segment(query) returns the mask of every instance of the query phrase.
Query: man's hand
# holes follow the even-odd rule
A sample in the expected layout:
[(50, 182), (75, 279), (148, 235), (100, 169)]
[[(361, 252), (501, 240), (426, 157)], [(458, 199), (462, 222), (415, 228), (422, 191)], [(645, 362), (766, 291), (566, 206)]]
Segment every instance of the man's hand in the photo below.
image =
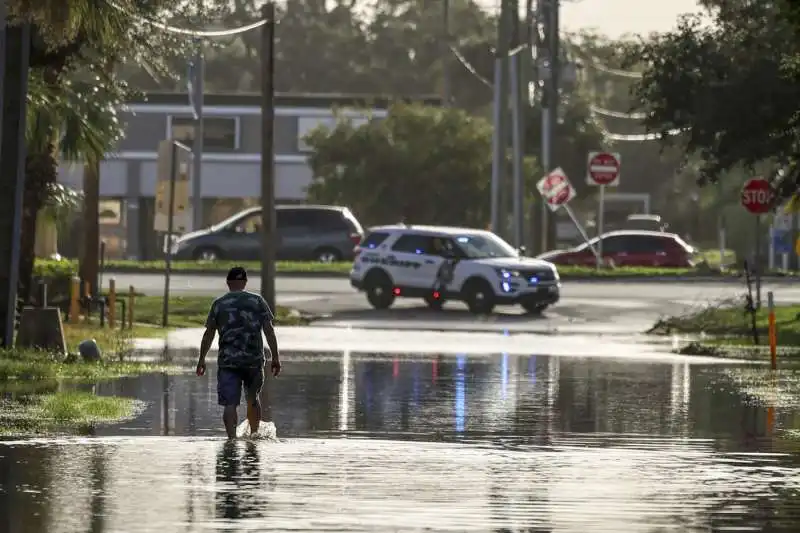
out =
[(205, 374), (206, 368), (205, 358), (200, 358), (197, 363), (196, 372), (197, 376), (202, 376)]
[(281, 364), (279, 359), (280, 358), (276, 356), (272, 358), (271, 363), (271, 370), (273, 377), (277, 377), (280, 373), (281, 369)]

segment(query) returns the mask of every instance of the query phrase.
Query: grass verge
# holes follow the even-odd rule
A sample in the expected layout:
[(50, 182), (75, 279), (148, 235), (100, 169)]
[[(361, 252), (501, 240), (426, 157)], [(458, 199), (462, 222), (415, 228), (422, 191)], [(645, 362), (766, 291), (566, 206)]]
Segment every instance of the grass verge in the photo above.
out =
[[(206, 321), (210, 307), (215, 298), (206, 296), (180, 296), (171, 298), (169, 302), (168, 327), (174, 328), (203, 327)], [(155, 296), (136, 297), (134, 318), (135, 323), (145, 328), (150, 328), (149, 332), (153, 333), (159, 330), (162, 323), (163, 309), (163, 297)], [(300, 314), (289, 308), (277, 306), (275, 325), (304, 325), (308, 323), (308, 319), (304, 318)]]
[[(767, 308), (763, 307), (756, 312), (755, 331), (759, 339), (756, 345), (751, 314), (745, 311), (744, 299), (739, 300), (726, 300), (700, 308), (683, 315), (669, 317), (659, 320), (648, 333), (659, 335), (685, 334), (702, 336), (700, 340), (692, 341), (678, 351), (692, 355), (716, 355), (749, 359), (760, 359), (768, 356), (768, 331), (769, 321)], [(776, 335), (779, 358), (787, 358), (800, 359), (800, 305), (775, 307)]]
[(0, 400), (0, 434), (21, 436), (59, 432), (84, 434), (90, 433), (96, 424), (115, 423), (133, 417), (141, 406), (141, 402), (131, 398), (97, 396), (91, 393), (72, 391), (66, 391), (50, 394), (27, 396), (14, 400)]
[[(204, 326), (213, 297), (199, 296), (182, 296), (170, 298), (168, 328), (162, 327), (163, 297), (153, 296), (137, 296), (135, 301), (133, 329), (110, 328), (107, 324), (101, 328), (98, 318), (92, 317), (89, 322), (74, 324), (64, 323), (65, 338), (69, 352), (76, 352), (79, 343), (87, 339), (94, 339), (105, 353), (117, 355), (117, 359), (122, 359), (130, 351), (133, 338), (160, 338), (165, 337), (170, 328), (198, 328)], [(275, 325), (307, 325), (310, 320), (294, 310), (281, 306), (277, 306)]]
[(66, 381), (85, 382), (92, 382), (160, 372), (177, 372), (177, 368), (171, 365), (125, 361), (116, 361), (108, 359), (97, 363), (86, 363), (79, 361), (68, 362), (55, 359), (53, 355), (45, 352), (22, 352), (14, 350), (0, 352), (0, 391), (9, 382), (17, 382), (23, 384), (22, 390), (27, 385), (55, 383)]
[[(706, 266), (695, 268), (624, 267), (599, 269), (592, 267), (568, 266), (559, 266), (558, 269), (562, 279), (648, 277), (703, 277), (710, 276), (741, 277), (741, 271), (734, 269), (720, 271), (717, 267), (718, 263), (710, 263)], [(352, 266), (351, 262), (322, 263), (318, 262), (277, 262), (276, 269), (278, 274), (317, 275), (344, 276), (348, 275)], [(243, 266), (249, 271), (256, 273), (260, 271), (260, 263), (251, 261), (232, 262), (228, 261), (207, 262), (201, 261), (174, 261), (172, 265), (173, 272), (182, 273), (224, 274), (233, 266)], [(109, 271), (124, 272), (155, 272), (164, 270), (164, 261), (152, 261), (140, 262), (116, 260), (107, 262), (106, 267)], [(765, 273), (773, 276), (794, 277), (799, 273), (782, 271)]]

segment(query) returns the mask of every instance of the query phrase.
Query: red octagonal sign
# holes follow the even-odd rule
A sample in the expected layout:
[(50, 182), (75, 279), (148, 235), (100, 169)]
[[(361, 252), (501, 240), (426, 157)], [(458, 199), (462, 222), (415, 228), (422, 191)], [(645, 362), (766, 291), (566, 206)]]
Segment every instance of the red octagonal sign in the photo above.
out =
[(754, 178), (747, 181), (742, 189), (741, 196), (741, 202), (744, 208), (753, 214), (764, 214), (770, 211), (771, 206), (774, 194), (770, 185), (769, 181), (763, 178)]
[(618, 153), (598, 152), (590, 152), (587, 164), (587, 176), (589, 185), (612, 186), (618, 185), (620, 166), (620, 157)]

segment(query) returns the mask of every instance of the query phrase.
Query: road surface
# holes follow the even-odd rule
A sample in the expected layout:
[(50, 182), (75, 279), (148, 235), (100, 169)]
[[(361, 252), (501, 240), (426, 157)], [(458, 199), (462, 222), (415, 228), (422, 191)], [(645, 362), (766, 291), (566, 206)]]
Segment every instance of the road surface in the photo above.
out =
[[(434, 314), (418, 299), (399, 299), (389, 311), (376, 311), (370, 308), (364, 296), (350, 287), (348, 280), (340, 277), (322, 278), (307, 278), (279, 276), (276, 280), (277, 303), (317, 315), (327, 316), (326, 321), (331, 324), (365, 327), (404, 327), (418, 329), (438, 328), (451, 329), (500, 329), (534, 331), (565, 331), (578, 328), (583, 332), (643, 331), (661, 316), (683, 313), (689, 308), (736, 297), (744, 293), (744, 286), (736, 283), (704, 282), (640, 282), (564, 281), (562, 291), (562, 300), (542, 317), (525, 316), (519, 307), (498, 307), (491, 318), (477, 318), (468, 313), (464, 305), (457, 302), (447, 304), (444, 312)], [(196, 295), (215, 296), (225, 290), (225, 279), (199, 275), (178, 274), (171, 278), (171, 293), (177, 295)], [(164, 277), (159, 274), (114, 274), (118, 287), (134, 286), (138, 291), (150, 295), (163, 295)], [(772, 290), (778, 303), (800, 303), (800, 286), (789, 283), (768, 283), (761, 289), (765, 300), (767, 291)], [(260, 279), (255, 277), (250, 280), (249, 289), (260, 290)]]
[(118, 426), (95, 428), (90, 438), (49, 437), (0, 442), (0, 531), (55, 533), (86, 531), (138, 533), (169, 532), (271, 531), (369, 533), (541, 531), (571, 533), (757, 531), (796, 533), (800, 519), (798, 457), (794, 441), (782, 438), (780, 427), (791, 427), (796, 413), (791, 403), (770, 415), (767, 407), (735, 391), (726, 368), (677, 363), (548, 356), (549, 347), (543, 344), (532, 356), (495, 353), (472, 356), (431, 354), (408, 357), (401, 342), (381, 358), (326, 352), (286, 358), (283, 375), (269, 379), (264, 403), (267, 420), (274, 420), (278, 441), (224, 440), (216, 391), (216, 367), (210, 364), (208, 374), (154, 375), (95, 385), (98, 394), (121, 393), (143, 401), (141, 415)]

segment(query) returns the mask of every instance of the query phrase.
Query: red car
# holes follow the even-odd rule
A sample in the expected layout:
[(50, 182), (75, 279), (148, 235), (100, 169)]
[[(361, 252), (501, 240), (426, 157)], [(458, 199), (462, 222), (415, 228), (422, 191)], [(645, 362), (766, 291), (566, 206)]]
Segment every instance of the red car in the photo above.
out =
[[(621, 230), (606, 233), (591, 240), (591, 244), (597, 248), (598, 239), (602, 239), (602, 253), (605, 261), (616, 266), (661, 267), (675, 267), (686, 268), (693, 267), (697, 251), (675, 234), (670, 233), (640, 230)], [(588, 245), (586, 243), (571, 249), (550, 251), (536, 257), (560, 265), (596, 266), (596, 259)]]

